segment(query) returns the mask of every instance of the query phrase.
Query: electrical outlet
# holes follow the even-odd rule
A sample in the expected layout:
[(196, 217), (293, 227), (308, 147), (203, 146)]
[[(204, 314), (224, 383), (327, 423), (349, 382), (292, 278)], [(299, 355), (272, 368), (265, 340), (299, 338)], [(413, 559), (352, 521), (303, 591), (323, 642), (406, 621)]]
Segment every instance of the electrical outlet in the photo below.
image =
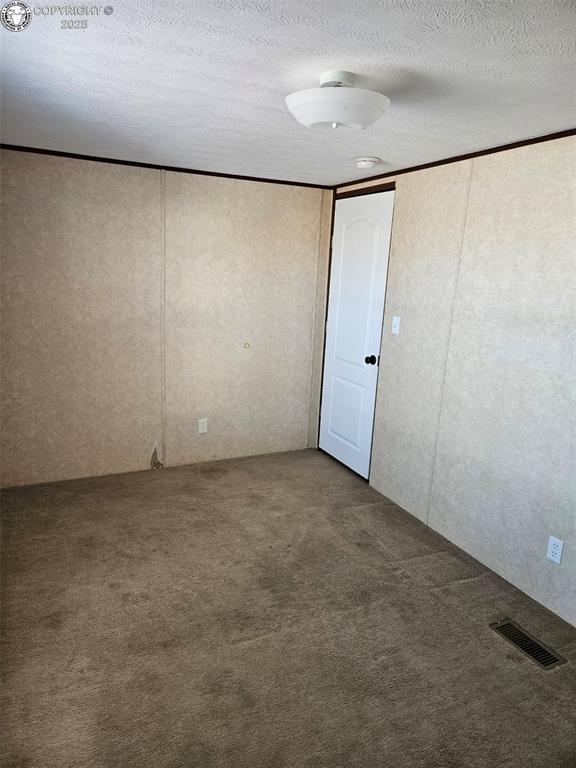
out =
[(207, 433), (208, 431), (208, 422), (207, 418), (202, 418), (198, 420), (198, 433)]
[(563, 546), (564, 542), (552, 536), (549, 536), (547, 554), (547, 558), (556, 564), (560, 564), (562, 556)]

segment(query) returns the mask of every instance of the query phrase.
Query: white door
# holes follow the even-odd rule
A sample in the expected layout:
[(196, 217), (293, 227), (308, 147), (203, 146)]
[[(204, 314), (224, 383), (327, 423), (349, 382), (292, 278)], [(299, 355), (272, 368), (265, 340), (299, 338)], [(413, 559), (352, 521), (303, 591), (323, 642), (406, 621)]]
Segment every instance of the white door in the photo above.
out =
[(333, 238), (321, 411), (319, 447), (367, 479), (369, 473), (379, 360), (394, 196), (392, 191), (336, 200)]

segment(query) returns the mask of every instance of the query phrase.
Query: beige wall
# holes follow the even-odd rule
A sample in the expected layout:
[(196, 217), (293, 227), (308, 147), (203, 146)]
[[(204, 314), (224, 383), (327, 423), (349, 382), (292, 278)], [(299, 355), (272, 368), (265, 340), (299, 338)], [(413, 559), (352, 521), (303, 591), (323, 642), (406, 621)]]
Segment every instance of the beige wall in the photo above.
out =
[(160, 341), (162, 302), (161, 197), (160, 174), (149, 170), (7, 151), (2, 151), (2, 353), (1, 444), (3, 485), (8, 486), (147, 468), (154, 444), (161, 439), (161, 354)]
[[(469, 202), (447, 366), (429, 518), (431, 526), (576, 625), (576, 474), (574, 394), (576, 390), (574, 300), (576, 296), (576, 247), (574, 141), (553, 142), (474, 160)], [(544, 558), (549, 533), (566, 542), (560, 567)]]
[[(466, 162), (399, 177), (396, 187), (383, 337), (382, 342), (371, 469), (371, 484), (426, 523), (442, 390), (443, 376), (461, 244), (471, 166)], [(394, 315), (401, 317), (401, 335), (391, 335), (390, 326)]]
[(316, 301), (314, 317), (314, 330), (313, 353), (310, 398), (308, 447), (318, 448), (319, 422), (324, 350), (327, 294), (328, 288), (330, 243), (334, 196), (334, 192), (324, 192), (321, 213), (319, 253), (316, 287)]
[[(166, 453), (168, 464), (180, 464), (220, 458), (304, 448), (308, 442), (313, 335), (322, 197), (321, 190), (173, 173), (166, 173)], [(209, 434), (197, 434), (197, 419), (208, 418)]]
[[(320, 215), (330, 194), (317, 189), (197, 176), (2, 150), (2, 483), (9, 486), (148, 468), (154, 445), (169, 464), (305, 447), (309, 439), (317, 277), (326, 262), (328, 218)], [(197, 434), (197, 418), (209, 418), (209, 434)]]
[[(398, 176), (374, 440), (370, 484), (555, 612), (576, 625), (576, 428), (574, 400), (576, 373), (574, 298), (576, 294), (576, 138), (566, 138)], [(554, 565), (544, 557), (549, 533), (565, 541), (562, 564)], [(391, 315), (401, 315), (401, 335), (390, 336)]]

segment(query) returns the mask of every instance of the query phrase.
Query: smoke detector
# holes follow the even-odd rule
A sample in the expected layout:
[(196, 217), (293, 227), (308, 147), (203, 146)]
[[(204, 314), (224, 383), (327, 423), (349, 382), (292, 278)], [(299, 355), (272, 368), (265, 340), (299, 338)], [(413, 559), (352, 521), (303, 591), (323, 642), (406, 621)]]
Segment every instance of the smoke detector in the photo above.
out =
[(358, 169), (363, 170), (372, 170), (378, 163), (382, 162), (380, 157), (372, 156), (364, 156), (355, 158), (355, 161)]
[(324, 72), (320, 77), (320, 87), (298, 91), (288, 95), (285, 100), (289, 110), (296, 120), (306, 127), (315, 128), (342, 129), (356, 130), (366, 128), (380, 119), (391, 102), (387, 96), (374, 91), (354, 87), (355, 78), (352, 73), (343, 71)]

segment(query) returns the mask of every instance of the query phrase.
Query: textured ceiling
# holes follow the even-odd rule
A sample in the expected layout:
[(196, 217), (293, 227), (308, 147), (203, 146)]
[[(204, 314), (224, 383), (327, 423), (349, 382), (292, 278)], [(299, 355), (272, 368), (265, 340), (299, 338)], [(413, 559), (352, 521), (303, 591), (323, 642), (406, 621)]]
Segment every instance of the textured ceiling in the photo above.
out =
[[(88, 18), (88, 29), (60, 29), (62, 16), (34, 16), (29, 28), (15, 34), (0, 27), (3, 65), (2, 142), (19, 145), (220, 172), (326, 184), (334, 184), (571, 128), (576, 108), (574, 93), (576, 4), (573, 0), (208, 0), (183, 2), (111, 0), (113, 14)], [(381, 90), (392, 99), (392, 107), (376, 125), (362, 132), (312, 131), (297, 124), (285, 108), (284, 96), (291, 91), (314, 86), (320, 72), (332, 69), (347, 69), (361, 76), (359, 84)], [(352, 158), (368, 154), (385, 160), (374, 171), (358, 172)]]

